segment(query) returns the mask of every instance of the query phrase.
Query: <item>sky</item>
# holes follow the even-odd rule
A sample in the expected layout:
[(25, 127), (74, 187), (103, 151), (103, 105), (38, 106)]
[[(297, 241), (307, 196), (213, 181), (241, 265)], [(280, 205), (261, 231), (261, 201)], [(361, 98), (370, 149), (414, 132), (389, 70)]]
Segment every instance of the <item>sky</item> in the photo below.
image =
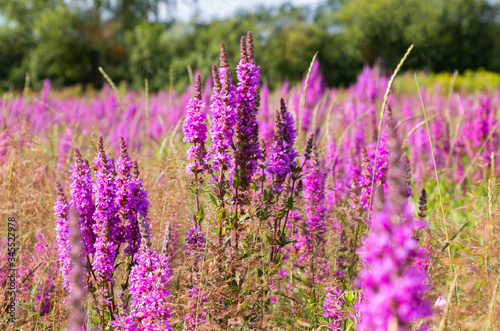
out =
[[(191, 0), (177, 0), (175, 6), (175, 17), (181, 21), (189, 21), (198, 10), (201, 20), (208, 20), (216, 18), (223, 19), (231, 16), (240, 9), (245, 9), (250, 10), (265, 4), (266, 7), (273, 6), (279, 6), (285, 3), (289, 3), (295, 6), (300, 6), (307, 5), (316, 6), (324, 2), (324, 0), (199, 0), (195, 1)], [(166, 14), (167, 8), (163, 6), (160, 9), (160, 18)]]

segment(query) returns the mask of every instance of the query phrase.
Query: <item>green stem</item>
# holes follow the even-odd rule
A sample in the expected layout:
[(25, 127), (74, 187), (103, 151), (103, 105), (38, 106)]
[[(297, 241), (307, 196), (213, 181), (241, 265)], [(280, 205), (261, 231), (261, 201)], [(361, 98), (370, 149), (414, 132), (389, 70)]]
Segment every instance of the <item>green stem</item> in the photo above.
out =
[[(439, 198), (441, 214), (443, 222), (446, 238), (446, 239), (449, 244), (449, 238), (445, 216), (444, 206), (441, 192), (441, 188), (439, 179), (435, 157), (433, 145), (426, 113), (425, 107), (422, 96), (420, 88), (416, 74), (415, 73), (415, 78), (424, 116), (427, 131), (429, 140), (431, 153), (437, 185), (437, 189)], [(450, 245), (448, 245), (447, 249), (448, 255), (450, 262), (450, 269), (453, 274), (455, 273), (454, 266), (452, 262)], [(456, 295), (456, 288), (455, 293)]]
[(406, 59), (415, 45), (412, 44), (407, 51), (399, 63), (388, 84), (385, 95), (383, 100), (382, 107), (380, 115), (380, 120), (378, 128), (378, 132), (374, 164), (372, 178), (371, 183), (371, 187), (369, 203), (368, 218), (368, 223), (371, 216), (371, 210), (374, 186), (375, 174), (375, 169), (376, 169), (379, 150), (379, 144), (381, 135), (381, 131), (384, 117), (386, 110), (387, 103), (390, 92), (396, 76)]

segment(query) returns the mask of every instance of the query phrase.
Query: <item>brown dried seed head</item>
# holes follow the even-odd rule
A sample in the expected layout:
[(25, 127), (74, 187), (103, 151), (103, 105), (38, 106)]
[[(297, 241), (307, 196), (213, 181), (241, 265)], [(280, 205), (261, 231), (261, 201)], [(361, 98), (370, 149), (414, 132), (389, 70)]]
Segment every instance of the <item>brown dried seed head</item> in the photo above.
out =
[(222, 88), (219, 75), (218, 73), (217, 66), (214, 64), (212, 67), (212, 76), (213, 80), (214, 90), (218, 93), (220, 92)]
[(220, 67), (223, 68), (228, 68), (229, 66), (227, 52), (225, 46), (225, 44), (221, 42), (220, 45), (220, 57), (219, 55), (220, 63)]
[(202, 88), (201, 79), (201, 75), (196, 75), (195, 81), (195, 85), (194, 98), (198, 100), (201, 100), (202, 96)]
[(250, 31), (248, 31), (247, 35), (247, 39), (246, 41), (247, 45), (247, 49), (246, 54), (247, 52), (248, 61), (251, 63), (255, 63), (254, 44), (252, 35)]

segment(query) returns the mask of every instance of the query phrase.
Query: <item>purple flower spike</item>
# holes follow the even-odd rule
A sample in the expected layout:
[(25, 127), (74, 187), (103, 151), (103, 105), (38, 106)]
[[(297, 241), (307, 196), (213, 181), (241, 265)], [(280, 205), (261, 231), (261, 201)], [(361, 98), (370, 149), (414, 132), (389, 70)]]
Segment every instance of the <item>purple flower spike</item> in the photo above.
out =
[[(307, 174), (304, 180), (304, 198), (306, 218), (305, 220), (307, 228), (306, 235), (306, 240), (308, 251), (317, 256), (322, 256), (321, 251), (324, 248), (326, 228), (326, 208), (325, 204), (326, 200), (325, 190), (326, 178), (326, 173), (320, 163), (315, 144), (313, 146), (313, 154), (307, 165)], [(319, 265), (322, 263), (315, 262)]]
[(202, 255), (205, 249), (205, 245), (206, 241), (204, 234), (200, 227), (196, 226), (191, 227), (188, 232), (186, 236), (186, 244), (183, 248), (185, 255), (191, 255), (193, 254), (198, 256)]
[(273, 189), (277, 192), (281, 192), (287, 175), (291, 172), (293, 168), (297, 166), (296, 161), (298, 154), (293, 147), (295, 140), (295, 131), (293, 118), (287, 110), (284, 99), (281, 99), (281, 109), (276, 111), (274, 135), (274, 140), (270, 148), (270, 156), (269, 165), (267, 169), (268, 173), (271, 175), (273, 183)]
[(246, 42), (244, 37), (241, 38), (241, 59), (236, 68), (237, 76), (239, 81), (236, 91), (237, 117), (235, 138), (235, 164), (239, 175), (241, 189), (244, 189), (248, 187), (252, 178), (256, 171), (258, 166), (257, 162), (261, 157), (261, 152), (258, 137), (258, 123), (256, 118), (260, 104), (259, 85), (260, 67), (255, 65), (255, 59), (252, 35), (248, 31)]
[(225, 46), (225, 44), (221, 42), (220, 45), (220, 51), (219, 58), (220, 62), (218, 71), (220, 79), (221, 80), (222, 84), (227, 74), (228, 80), (228, 86), (229, 86), (228, 90), (234, 99), (235, 96), (234, 96), (236, 88), (232, 83), (232, 78), (230, 72), (228, 59), (227, 52)]
[(210, 150), (213, 155), (213, 165), (214, 171), (232, 169), (233, 163), (229, 150), (231, 146), (234, 133), (234, 125), (236, 121), (236, 115), (234, 109), (234, 96), (231, 90), (229, 70), (224, 71), (224, 76), (219, 77), (216, 66), (214, 64), (212, 71), (214, 85), (211, 100), (211, 107), (212, 125), (210, 131), (212, 141), (212, 145)]
[[(116, 201), (120, 208), (119, 213), (123, 221), (122, 227), (123, 235), (121, 243), (127, 242), (128, 244), (125, 251), (130, 257), (138, 251), (140, 243), (140, 233), (137, 215), (141, 215), (147, 220), (150, 205), (147, 197), (147, 193), (142, 186), (142, 182), (138, 167), (137, 162), (132, 162), (129, 156), (124, 138), (122, 136), (121, 141), (121, 151), (120, 156), (116, 164), (116, 169), (118, 173), (117, 180), (117, 197)], [(146, 220), (147, 230), (149, 234), (149, 226)]]
[(95, 222), (93, 218), (95, 210), (95, 206), (92, 195), (93, 194), (91, 174), (91, 171), (87, 160), (83, 160), (80, 152), (78, 148), (75, 148), (75, 163), (71, 167), (71, 197), (70, 195), (71, 204), (76, 210), (79, 216), (79, 227), (81, 234), (83, 246), (82, 250), (84, 255), (93, 254), (95, 253), (94, 245), (96, 240), (96, 236), (93, 229)]
[(94, 231), (97, 236), (95, 246), (95, 254), (93, 263), (93, 267), (100, 281), (109, 281), (114, 270), (114, 262), (117, 245), (122, 239), (120, 220), (118, 214), (119, 206), (116, 202), (116, 197), (117, 191), (114, 164), (113, 160), (108, 160), (104, 150), (102, 137), (100, 137), (98, 144), (98, 152), (97, 156), (94, 160), (96, 167), (94, 188), (96, 209), (94, 215)]
[[(389, 151), (387, 147), (387, 136), (381, 136), (378, 148), (377, 162), (375, 171), (373, 168), (375, 160), (376, 150), (376, 142), (367, 149), (363, 148), (363, 169), (358, 181), (358, 182), (354, 185), (360, 189), (360, 195), (359, 206), (361, 210), (373, 209), (369, 206), (370, 202), (370, 198), (372, 190), (372, 179), (374, 179), (373, 184), (373, 188), (376, 189), (380, 184), (383, 188), (385, 192), (388, 188), (386, 176), (388, 169), (388, 159)], [(374, 171), (376, 175), (373, 175)]]
[(130, 182), (129, 187), (128, 209), (130, 210), (128, 216), (128, 223), (126, 227), (127, 238), (129, 245), (125, 250), (126, 253), (131, 255), (138, 251), (140, 244), (141, 236), (139, 224), (137, 219), (137, 215), (141, 215), (145, 220), (144, 224), (145, 228), (144, 231), (149, 238), (152, 236), (150, 231), (148, 214), (150, 206), (148, 198), (148, 192), (143, 187), (137, 162), (134, 162), (134, 170), (133, 177)]
[(187, 171), (194, 173), (203, 173), (206, 167), (206, 154), (205, 145), (207, 128), (204, 122), (206, 117), (204, 110), (205, 104), (202, 100), (201, 89), (201, 79), (199, 75), (196, 78), (195, 94), (193, 98), (190, 99), (187, 105), (187, 113), (183, 125), (184, 137), (183, 141), (192, 144), (187, 151), (187, 159), (193, 161), (187, 167)]
[(58, 181), (56, 184), (57, 190), (57, 198), (54, 204), (55, 217), (57, 215), (56, 228), (57, 240), (59, 255), (60, 273), (61, 271), (63, 287), (70, 292), (71, 288), (69, 281), (69, 275), (71, 268), (70, 245), (69, 239), (70, 239), (68, 216), (68, 202), (61, 185)]
[(130, 191), (132, 179), (132, 169), (134, 165), (129, 156), (125, 140), (122, 136), (120, 139), (120, 156), (116, 163), (116, 170), (117, 174), (116, 179), (117, 192), (116, 193), (116, 202), (120, 208), (119, 213), (123, 221), (123, 222), (120, 226), (123, 232), (123, 236), (120, 241), (120, 244), (126, 241), (130, 236), (130, 234), (125, 223), (128, 221), (130, 225), (134, 223), (137, 224), (137, 220), (135, 212), (130, 204), (131, 193)]

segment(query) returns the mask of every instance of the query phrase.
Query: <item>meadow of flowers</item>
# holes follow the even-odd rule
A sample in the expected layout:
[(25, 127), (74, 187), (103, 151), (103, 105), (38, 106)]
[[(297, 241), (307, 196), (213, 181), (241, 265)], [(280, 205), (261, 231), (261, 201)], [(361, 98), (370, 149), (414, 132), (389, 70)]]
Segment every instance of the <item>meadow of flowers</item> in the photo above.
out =
[(241, 38), (240, 59), (229, 59), (221, 42), (220, 63), (213, 65), (211, 78), (194, 73), (192, 87), (184, 92), (166, 91), (155, 94), (112, 87), (78, 96), (52, 90), (47, 80), (41, 92), (5, 93), (1, 101), (0, 134), (0, 192), (2, 223), (13, 216), (17, 218), (15, 320), (9, 320), (9, 285), (7, 225), (0, 240), (1, 330), (420, 330), (435, 329), (500, 330), (500, 306), (497, 233), (499, 229), (498, 176), (500, 89), (463, 92), (448, 85), (445, 93), (439, 85), (419, 86), (416, 75), (411, 86), (399, 86), (391, 92), (392, 81), (377, 68), (364, 67), (356, 83), (347, 88), (327, 89), (315, 56), (300, 85), (286, 83), (271, 93), (260, 75), (250, 32)]

